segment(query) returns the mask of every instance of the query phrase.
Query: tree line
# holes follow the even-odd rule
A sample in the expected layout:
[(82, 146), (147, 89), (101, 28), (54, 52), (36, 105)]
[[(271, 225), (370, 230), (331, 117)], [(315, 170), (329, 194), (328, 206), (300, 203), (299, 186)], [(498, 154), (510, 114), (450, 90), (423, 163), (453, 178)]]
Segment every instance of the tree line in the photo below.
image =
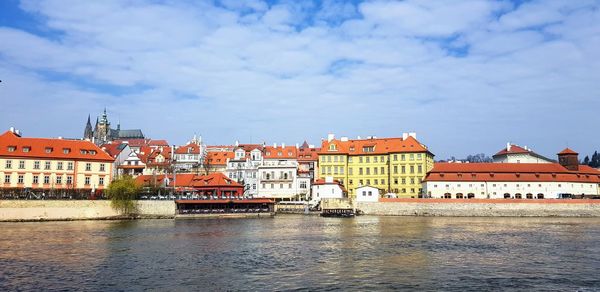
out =
[(582, 164), (587, 165), (591, 167), (598, 168), (600, 167), (600, 154), (596, 151), (592, 154), (591, 159), (589, 156), (585, 156), (585, 157), (581, 162)]

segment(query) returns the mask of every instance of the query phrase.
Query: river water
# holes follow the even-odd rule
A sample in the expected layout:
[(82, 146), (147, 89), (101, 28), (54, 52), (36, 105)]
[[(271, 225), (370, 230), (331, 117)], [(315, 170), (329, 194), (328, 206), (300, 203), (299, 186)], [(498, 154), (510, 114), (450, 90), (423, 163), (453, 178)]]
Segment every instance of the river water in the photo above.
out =
[(324, 218), (313, 216), (280, 215), (270, 219), (91, 221), (28, 223), (0, 223), (0, 290), (86, 290), (103, 291), (174, 290), (178, 291), (265, 290), (387, 290), (488, 291), (492, 290), (563, 291), (600, 291), (600, 219), (586, 218), (472, 218), (390, 217)]

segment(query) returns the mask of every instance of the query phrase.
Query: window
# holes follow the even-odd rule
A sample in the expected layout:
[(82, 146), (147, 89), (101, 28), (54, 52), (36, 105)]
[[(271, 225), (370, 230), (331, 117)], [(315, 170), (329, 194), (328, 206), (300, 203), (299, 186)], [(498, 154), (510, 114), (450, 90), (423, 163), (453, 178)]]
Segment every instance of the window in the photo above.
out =
[(256, 184), (252, 184), (252, 189), (255, 190), (256, 190)]
[(385, 179), (381, 179), (380, 182), (380, 184), (385, 185)]
[(99, 185), (102, 185), (100, 186), (104, 185), (104, 179), (105, 178), (101, 177), (99, 179)]
[(420, 153), (418, 154), (417, 155), (417, 160), (421, 160), (422, 158), (422, 154)]
[(11, 178), (10, 174), (6, 174), (4, 178), (4, 183), (9, 183), (11, 182)]
[(34, 169), (40, 169), (40, 161), (34, 161)]
[(399, 166), (395, 165), (394, 164), (393, 169), (394, 174), (397, 174), (398, 172), (398, 167)]
[(38, 175), (34, 175), (33, 178), (33, 184), (38, 184), (39, 182), (39, 177)]
[(363, 157), (359, 157), (359, 163), (363, 163)]
[(363, 169), (361, 166), (359, 169), (359, 175), (363, 175)]
[(398, 155), (396, 154), (394, 154), (393, 159), (395, 161), (399, 160), (398, 159)]
[(25, 167), (25, 161), (21, 161), (23, 160), (19, 161), (19, 169), (24, 169)]
[(334, 156), (333, 160), (334, 162), (338, 162), (338, 156)]
[(401, 173), (404, 174), (406, 173), (406, 167), (405, 166), (401, 166)]
[(67, 176), (67, 183), (68, 185), (72, 184), (72, 176)]
[(402, 154), (401, 157), (401, 161), (405, 161), (405, 154)]
[(414, 160), (414, 154), (411, 153), (409, 156), (409, 157), (411, 161)]
[(334, 166), (334, 174), (338, 174), (338, 166)]
[(372, 191), (368, 191), (368, 196), (372, 196)]
[(26, 146), (24, 147), (23, 148), (23, 152), (27, 153), (31, 151), (31, 147), (27, 146)]
[(348, 162), (351, 163), (352, 163), (352, 157), (348, 157)]
[(8, 146), (8, 152), (15, 152), (16, 148), (16, 146)]
[(18, 175), (18, 184), (23, 184), (24, 182), (24, 175)]
[(423, 166), (419, 165), (417, 167), (417, 173), (422, 173), (422, 167)]
[(343, 176), (344, 172), (344, 167), (342, 167), (344, 166), (340, 167), (340, 174), (342, 174)]
[(84, 184), (86, 185), (90, 185), (90, 178), (88, 175), (86, 178), (85, 176)]
[(374, 167), (374, 174), (377, 175), (378, 173), (378, 168), (376, 167)]
[(283, 184), (281, 182), (279, 188), (282, 189), (283, 189)]
[(370, 175), (370, 169), (368, 166), (366, 169), (366, 174), (369, 175)]
[(414, 172), (414, 167), (412, 164), (410, 167), (410, 173), (413, 174)]
[(366, 163), (370, 163), (370, 157), (365, 157), (365, 161)]
[(91, 163), (86, 163), (85, 171), (91, 171)]
[(302, 181), (300, 184), (300, 188), (302, 189), (306, 189), (307, 187), (307, 185), (305, 181)]
[(49, 184), (50, 182), (50, 176), (44, 176), (44, 184)]
[(62, 170), (63, 168), (63, 162), (57, 162), (57, 170)]
[(11, 169), (12, 167), (12, 160), (6, 160), (5, 167), (7, 169)]
[[(344, 156), (340, 156), (340, 162), (344, 162)], [(290, 151), (290, 155), (291, 157), (291, 153)]]
[(367, 146), (363, 147), (363, 152), (367, 153), (374, 152), (374, 146)]
[(62, 176), (57, 176), (56, 179), (56, 184), (62, 184)]
[(374, 158), (373, 156), (373, 160), (376, 164), (378, 162), (378, 158), (376, 155)]
[(63, 154), (68, 154), (72, 151), (71, 150), (70, 148), (63, 148)]
[(353, 175), (353, 169), (351, 168), (348, 169), (348, 174), (351, 175)]
[(100, 164), (100, 172), (104, 172), (105, 170), (105, 164)]
[(67, 169), (68, 170), (73, 170), (73, 162), (68, 162)]
[(370, 183), (370, 179), (367, 179), (366, 181), (367, 185), (368, 185), (372, 184)]
[(381, 171), (380, 172), (382, 175), (385, 174), (385, 168), (383, 167), (380, 168)]
[(49, 147), (46, 147), (45, 149), (45, 153), (52, 153), (53, 152), (53, 148)]
[(45, 164), (45, 165), (44, 169), (46, 170), (50, 170), (51, 166), (51, 162), (50, 161), (46, 161)]
[[(394, 184), (398, 184), (398, 178), (394, 178)], [(435, 186), (434, 185), (434, 187), (435, 187)]]

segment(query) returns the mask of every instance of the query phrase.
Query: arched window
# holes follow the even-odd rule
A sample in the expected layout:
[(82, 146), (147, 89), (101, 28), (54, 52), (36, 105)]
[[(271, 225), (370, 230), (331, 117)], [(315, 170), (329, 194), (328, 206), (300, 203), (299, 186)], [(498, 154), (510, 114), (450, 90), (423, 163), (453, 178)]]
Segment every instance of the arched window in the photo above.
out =
[(336, 150), (336, 145), (334, 144), (330, 144), (329, 149), (330, 150)]
[(456, 196), (457, 199), (462, 199), (463, 198), (463, 194), (461, 193), (457, 193)]
[(451, 198), (451, 194), (449, 193), (445, 193), (444, 196), (444, 198), (449, 199)]
[(518, 194), (515, 194), (515, 199), (522, 199), (522, 195), (520, 193), (516, 193)]
[(527, 199), (533, 199), (533, 194), (529, 193), (527, 193), (526, 196)]
[(467, 196), (468, 199), (471, 199), (475, 197), (474, 193), (468, 193)]
[(544, 194), (543, 193), (539, 193), (538, 195), (537, 193), (537, 199), (544, 199)]
[(288, 174), (286, 173), (284, 173), (284, 179), (288, 179)]
[(270, 175), (268, 172), (266, 175), (266, 179), (269, 180), (270, 179)]
[(511, 197), (509, 193), (505, 193), (504, 196), (505, 199), (510, 199)]

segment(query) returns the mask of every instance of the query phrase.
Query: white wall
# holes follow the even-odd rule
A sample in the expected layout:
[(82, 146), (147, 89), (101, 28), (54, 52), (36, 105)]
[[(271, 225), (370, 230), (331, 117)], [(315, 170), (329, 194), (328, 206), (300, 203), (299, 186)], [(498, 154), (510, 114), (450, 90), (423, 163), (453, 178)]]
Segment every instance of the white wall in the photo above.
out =
[(582, 194), (591, 195), (598, 195), (599, 185), (592, 183), (551, 182), (481, 182), (469, 181), (455, 182), (433, 181), (428, 181), (423, 184), (424, 191), (429, 197), (438, 198), (443, 198), (445, 193), (450, 193), (454, 199), (457, 193), (462, 193), (466, 199), (468, 193), (473, 193), (476, 198), (504, 198), (504, 194), (509, 193), (513, 199), (519, 192), (525, 199), (527, 193), (531, 193), (535, 199), (538, 194), (543, 194), (545, 198), (558, 198), (558, 194), (565, 193), (578, 195)]
[(379, 189), (369, 186), (364, 186), (356, 189), (356, 200), (359, 202), (376, 202), (380, 199), (380, 194)]

